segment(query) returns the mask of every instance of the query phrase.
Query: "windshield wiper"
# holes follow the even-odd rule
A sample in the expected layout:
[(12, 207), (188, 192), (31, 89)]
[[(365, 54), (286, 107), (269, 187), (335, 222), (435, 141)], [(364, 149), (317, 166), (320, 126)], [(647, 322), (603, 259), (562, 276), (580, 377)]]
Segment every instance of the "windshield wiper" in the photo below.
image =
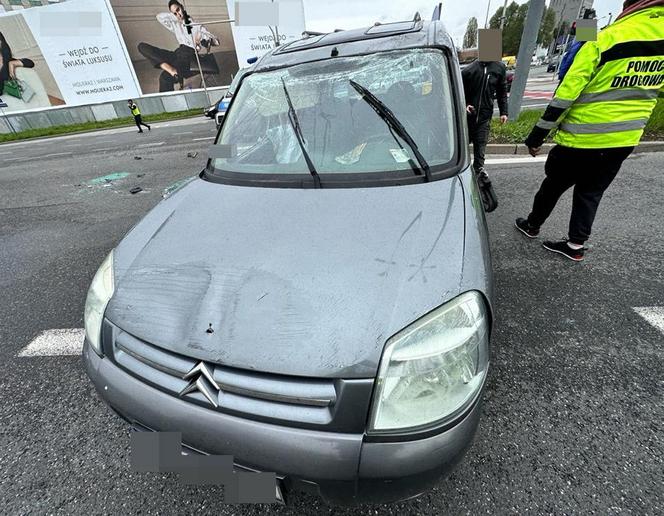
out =
[[(366, 101), (374, 110), (380, 118), (384, 120), (392, 130), (408, 144), (415, 156), (419, 164), (419, 168), (424, 171), (427, 182), (431, 180), (431, 174), (429, 165), (424, 157), (419, 150), (417, 145), (406, 129), (390, 109), (368, 89), (354, 81), (350, 80), (350, 85), (362, 95), (362, 99)], [(416, 165), (409, 159), (412, 167), (417, 170)]]
[(295, 134), (304, 158), (310, 173), (314, 179), (314, 184), (316, 188), (321, 188), (320, 178), (310, 157), (306, 149), (304, 136), (303, 136), (297, 115), (293, 105), (283, 77), (281, 79), (289, 110), (288, 117)]

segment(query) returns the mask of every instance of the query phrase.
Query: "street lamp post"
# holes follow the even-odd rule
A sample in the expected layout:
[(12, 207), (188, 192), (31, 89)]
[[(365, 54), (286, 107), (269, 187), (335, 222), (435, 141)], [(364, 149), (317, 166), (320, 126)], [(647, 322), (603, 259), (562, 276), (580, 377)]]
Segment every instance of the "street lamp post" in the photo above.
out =
[[(280, 45), (278, 29), (278, 25), (275, 25), (275, 28), (273, 32), (271, 27), (269, 27), (273, 35), (275, 43), (275, 47), (281, 46)], [(272, 3), (274, 3), (274, 0), (272, 0)]]
[(557, 50), (558, 39), (560, 38), (563, 26), (563, 19), (566, 6), (566, 3), (563, 3), (563, 6), (560, 12), (559, 19), (559, 21), (557, 33), (554, 40), (550, 54), (555, 54), (556, 48)]
[(503, 29), (506, 21), (506, 9), (508, 2), (508, 0), (505, 0), (502, 13), (500, 27), (501, 31)]

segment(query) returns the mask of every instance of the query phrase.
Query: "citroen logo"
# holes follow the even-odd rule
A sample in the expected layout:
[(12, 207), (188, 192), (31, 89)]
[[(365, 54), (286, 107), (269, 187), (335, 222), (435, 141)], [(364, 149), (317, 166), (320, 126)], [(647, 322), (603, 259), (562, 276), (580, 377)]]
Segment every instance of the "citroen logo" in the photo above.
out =
[(200, 362), (182, 377), (185, 380), (189, 380), (188, 385), (178, 394), (181, 397), (197, 391), (203, 394), (205, 397), (215, 408), (218, 407), (217, 398), (218, 394), (221, 389), (215, 381), (211, 372), (207, 365), (204, 362)]

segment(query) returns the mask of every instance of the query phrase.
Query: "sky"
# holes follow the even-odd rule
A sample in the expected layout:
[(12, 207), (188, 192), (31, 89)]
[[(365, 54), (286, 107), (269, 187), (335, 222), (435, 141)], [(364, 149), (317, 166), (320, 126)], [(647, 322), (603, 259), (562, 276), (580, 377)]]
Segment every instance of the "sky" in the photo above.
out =
[[(433, 0), (304, 0), (306, 26), (307, 30), (327, 32), (337, 29), (350, 29), (372, 25), (375, 21), (384, 22), (409, 20), (419, 11), (423, 19), (430, 19), (437, 2)], [(490, 16), (504, 4), (503, 0), (443, 0), (443, 14), (441, 18), (458, 47), (462, 41), (468, 19), (473, 16), (477, 17), (479, 26), (483, 29), (486, 18), (487, 8), (490, 1)], [(599, 18), (606, 17), (598, 23), (600, 27), (608, 21), (608, 13), (613, 12), (613, 20), (622, 9), (622, 0), (595, 0), (594, 5)], [(516, 0), (518, 4), (523, 4), (525, 0)]]

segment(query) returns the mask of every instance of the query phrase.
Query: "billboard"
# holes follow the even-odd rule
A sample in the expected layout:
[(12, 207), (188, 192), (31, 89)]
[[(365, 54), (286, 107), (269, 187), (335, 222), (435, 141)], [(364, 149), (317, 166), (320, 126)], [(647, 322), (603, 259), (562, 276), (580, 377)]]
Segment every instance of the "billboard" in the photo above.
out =
[[(278, 8), (271, 19), (266, 20), (273, 25), (264, 25), (244, 24), (244, 20), (231, 24), (238, 60), (242, 67), (246, 66), (247, 60), (253, 57), (257, 57), (274, 48), (276, 39), (281, 44), (286, 44), (295, 40), (300, 39), (305, 26), (305, 20), (303, 4), (302, 0), (281, 0), (276, 4)], [(265, 11), (266, 4), (270, 4), (269, 0), (243, 0), (242, 4), (245, 8), (254, 6), (260, 12)], [(232, 19), (236, 19), (237, 12), (236, 7), (240, 2), (233, 0), (227, 0), (228, 11)]]
[(168, 0), (109, 0), (141, 89), (144, 94), (172, 91), (180, 87), (195, 89), (202, 87), (202, 80), (198, 67), (197, 52), (207, 87), (228, 85), (238, 69), (238, 64), (232, 32), (229, 23), (205, 24), (206, 19), (213, 22), (229, 19), (227, 4), (224, 0), (186, 0), (186, 11), (194, 24), (203, 23), (192, 28), (192, 35), (188, 34), (183, 22), (184, 5), (172, 3), (170, 9)]
[[(0, 92), (4, 92), (1, 97), (8, 104), (6, 111), (18, 111), (28, 109), (37, 109), (61, 105), (65, 103), (63, 95), (27, 22), (23, 16), (18, 15), (0, 17)], [(20, 76), (28, 90), (23, 99), (10, 95), (10, 78)]]
[(299, 38), (304, 28), (304, 16), (301, 0), (277, 0), (284, 4), (283, 13), (288, 13), (284, 27), (236, 26), (232, 23), (235, 6), (232, 0), (44, 0), (0, 0), (0, 98), (9, 105), (3, 112), (12, 113), (65, 105), (74, 106), (121, 100), (152, 94), (173, 92), (228, 85), (239, 67), (247, 66), (247, 59), (261, 56), (275, 46), (275, 33), (282, 43)]

